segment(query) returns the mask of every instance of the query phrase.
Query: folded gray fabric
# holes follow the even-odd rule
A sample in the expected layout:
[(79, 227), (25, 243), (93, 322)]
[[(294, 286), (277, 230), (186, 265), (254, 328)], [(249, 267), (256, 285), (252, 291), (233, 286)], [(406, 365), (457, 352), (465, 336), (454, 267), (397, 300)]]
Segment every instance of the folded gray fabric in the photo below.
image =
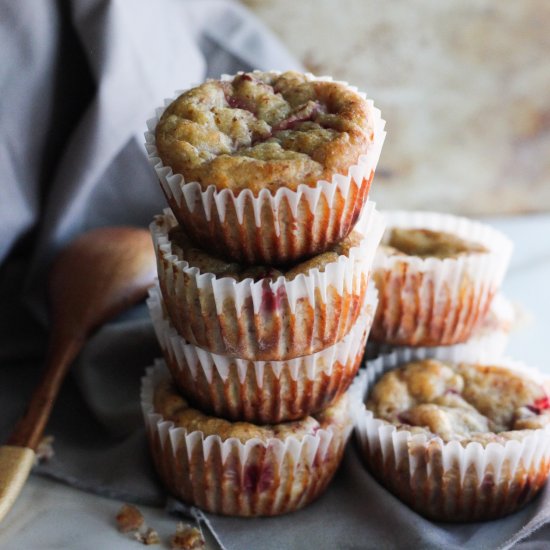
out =
[[(5, 438), (21, 410), (41, 366), (46, 337), (45, 276), (54, 253), (76, 234), (95, 226), (129, 224), (145, 226), (166, 204), (145, 157), (142, 136), (147, 116), (173, 91), (212, 76), (241, 69), (300, 68), (268, 31), (239, 5), (227, 0), (75, 0), (71, 2), (0, 1), (0, 24), (3, 107), (0, 116), (0, 259), (3, 263), (0, 272), (0, 404), (0, 436)], [(85, 490), (119, 499), (164, 506), (167, 495), (157, 480), (148, 453), (139, 403), (140, 377), (160, 352), (145, 307), (141, 305), (100, 329), (85, 348), (64, 387), (46, 432), (55, 436), (55, 456), (36, 471)], [(505, 548), (528, 537), (529, 544), (542, 543), (549, 536), (550, 495), (548, 491), (521, 512), (499, 521), (469, 525), (438, 525), (422, 519), (379, 486), (363, 468), (353, 448), (349, 448), (343, 466), (326, 494), (311, 506), (295, 514), (271, 519), (240, 519), (216, 517), (179, 504), (170, 508), (207, 522), (225, 548), (374, 548), (407, 547), (432, 548)]]
[[(392, 548), (453, 549), (470, 548), (475, 549), (508, 548), (534, 530), (550, 521), (550, 489), (546, 488), (543, 496), (525, 509), (514, 515), (496, 521), (465, 525), (437, 524), (426, 520), (404, 505), (375, 481), (365, 469), (354, 446), (350, 445), (338, 474), (325, 495), (308, 507), (292, 515), (258, 520), (228, 518), (206, 515), (207, 524), (218, 534), (225, 548), (303, 549), (306, 541), (307, 548), (370, 549)], [(548, 542), (549, 530), (540, 531), (530, 541)]]

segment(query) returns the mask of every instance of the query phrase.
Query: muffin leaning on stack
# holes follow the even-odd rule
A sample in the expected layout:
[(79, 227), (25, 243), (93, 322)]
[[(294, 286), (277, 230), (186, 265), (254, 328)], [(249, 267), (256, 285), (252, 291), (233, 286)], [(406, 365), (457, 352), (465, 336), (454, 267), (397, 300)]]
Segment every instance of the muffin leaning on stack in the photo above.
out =
[(252, 72), (207, 82), (182, 94), (150, 121), (146, 139), (149, 155), (172, 211), (156, 217), (151, 226), (157, 257), (160, 291), (152, 291), (149, 306), (173, 381), (162, 364), (150, 371), (142, 386), (142, 404), (155, 464), (168, 490), (188, 502), (215, 513), (247, 516), (280, 514), (299, 508), (320, 494), (335, 472), (351, 429), (350, 399), (346, 391), (358, 369), (377, 301), (375, 289), (367, 290), (373, 255), (383, 233), (383, 221), (367, 198), (385, 134), (379, 112), (365, 96), (346, 84), (294, 73)]
[(373, 277), (379, 292), (380, 306), (377, 311), (369, 344), (369, 356), (407, 347), (412, 349), (425, 348), (428, 354), (434, 355), (438, 348), (447, 347), (449, 354), (453, 352), (451, 346), (460, 347), (461, 358), (467, 351), (474, 357), (482, 353), (492, 358), (502, 353), (513, 317), (512, 307), (498, 292), (510, 260), (512, 245), (508, 238), (490, 226), (461, 217), (438, 213), (395, 211), (384, 213), (388, 228), (374, 260)]

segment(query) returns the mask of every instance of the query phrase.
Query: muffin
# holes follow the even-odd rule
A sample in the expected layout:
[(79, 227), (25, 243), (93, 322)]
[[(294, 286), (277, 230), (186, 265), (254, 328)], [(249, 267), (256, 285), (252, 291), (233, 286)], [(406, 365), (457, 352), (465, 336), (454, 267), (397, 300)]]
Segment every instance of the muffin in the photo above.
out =
[(167, 489), (178, 498), (211, 513), (241, 516), (268, 516), (286, 513), (304, 506), (321, 494), (332, 478), (340, 462), (351, 428), (349, 397), (345, 394), (338, 398), (330, 407), (315, 415), (293, 422), (261, 426), (244, 422), (233, 422), (210, 416), (190, 407), (174, 388), (164, 364), (158, 361), (156, 367), (149, 370), (142, 383), (142, 404), (151, 450), (157, 470)]
[(221, 257), (247, 264), (284, 264), (321, 253), (347, 236), (359, 218), (368, 194), (385, 135), (380, 113), (364, 95), (346, 84), (295, 72), (276, 73), (255, 71), (208, 81), (181, 94), (153, 119), (149, 121), (146, 142), (149, 157), (176, 218), (191, 238)]
[(481, 325), (501, 284), (511, 256), (512, 244), (504, 235), (489, 226), (463, 218), (444, 214), (416, 212), (386, 212), (385, 217), (388, 228), (375, 258), (373, 278), (379, 292), (379, 304), (371, 335), (372, 341), (395, 346), (444, 346), (465, 342)]
[(252, 361), (213, 354), (186, 342), (173, 328), (166, 314), (158, 286), (149, 290), (148, 306), (160, 346), (175, 383), (184, 397), (205, 412), (232, 420), (244, 420), (261, 424), (295, 420), (320, 411), (347, 390), (357, 373), (363, 357), (365, 344), (375, 311), (377, 300), (375, 287), (369, 287), (365, 307), (349, 333), (340, 341), (326, 349), (314, 354), (281, 361)]
[(214, 353), (258, 361), (284, 360), (315, 353), (338, 342), (351, 330), (363, 306), (372, 260), (383, 231), (383, 224), (373, 204), (369, 202), (364, 216), (350, 235), (323, 254), (287, 268), (260, 266), (251, 267), (224, 260), (196, 247), (168, 210), (154, 219), (151, 230), (157, 255), (159, 282), (168, 314), (173, 325), (186, 341)]
[(499, 292), (493, 299), (489, 310), (478, 329), (474, 331), (466, 342), (454, 345), (425, 347), (397, 346), (369, 340), (367, 344), (366, 355), (369, 360), (384, 354), (388, 354), (394, 351), (414, 350), (418, 356), (429, 357), (444, 357), (449, 360), (483, 361), (487, 358), (493, 358), (502, 356), (506, 349), (510, 333), (515, 322), (516, 316), (513, 305)]
[(530, 369), (499, 360), (497, 366), (466, 363), (453, 363), (435, 359), (419, 360), (409, 353), (407, 360), (394, 354), (367, 363), (367, 369), (352, 390), (361, 392), (366, 404), (355, 411), (355, 427), (360, 450), (370, 472), (395, 495), (420, 514), (437, 521), (477, 521), (497, 518), (516, 511), (530, 501), (544, 485), (550, 470), (550, 401), (542, 381)]

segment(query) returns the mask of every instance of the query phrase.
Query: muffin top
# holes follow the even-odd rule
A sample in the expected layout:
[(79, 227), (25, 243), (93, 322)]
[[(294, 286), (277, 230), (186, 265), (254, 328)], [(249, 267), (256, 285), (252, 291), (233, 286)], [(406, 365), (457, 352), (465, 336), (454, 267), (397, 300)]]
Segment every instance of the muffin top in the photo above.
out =
[(184, 428), (189, 433), (195, 431), (201, 431), (205, 437), (212, 435), (217, 435), (224, 441), (230, 438), (237, 438), (243, 443), (253, 438), (257, 438), (264, 442), (271, 438), (283, 440), (291, 435), (300, 440), (307, 435), (315, 435), (319, 429), (337, 428), (343, 428), (349, 423), (348, 402), (348, 396), (344, 394), (338, 398), (327, 408), (313, 416), (307, 416), (300, 420), (272, 425), (257, 425), (246, 422), (231, 422), (224, 419), (207, 415), (191, 407), (188, 403), (178, 392), (170, 380), (164, 380), (155, 387), (153, 405), (154, 411), (162, 416), (164, 420), (172, 421), (176, 427)]
[(542, 428), (550, 423), (550, 406), (549, 397), (542, 386), (522, 374), (503, 367), (461, 363), (455, 364), (434, 360), (425, 360), (407, 364), (385, 373), (374, 387), (366, 405), (374, 416), (403, 429), (432, 436), (438, 436), (446, 442), (455, 440), (465, 444), (474, 440), (483, 444), (523, 438), (530, 430)]
[(394, 227), (389, 230), (389, 236), (385, 237), (383, 249), (384, 253), (388, 255), (402, 255), (417, 256), (423, 258), (433, 257), (441, 259), (448, 258), (456, 258), (466, 254), (479, 253), (485, 253), (489, 250), (480, 244), (462, 239), (459, 237), (450, 233), (419, 228), (406, 228)]
[(197, 247), (178, 225), (169, 230), (169, 238), (171, 242), (173, 251), (179, 259), (184, 260), (192, 267), (198, 268), (201, 273), (213, 273), (217, 278), (230, 277), (240, 281), (250, 277), (255, 281), (262, 279), (270, 279), (274, 280), (283, 275), (289, 282), (300, 274), (307, 274), (312, 268), (323, 272), (327, 264), (337, 261), (339, 256), (343, 255), (348, 256), (351, 248), (358, 246), (363, 237), (359, 232), (353, 231), (342, 241), (334, 245), (327, 251), (310, 259), (297, 264), (286, 270), (282, 267), (278, 269), (270, 266), (245, 266), (235, 262), (230, 262), (210, 254), (206, 251)]
[(372, 112), (366, 100), (344, 84), (325, 81), (309, 81), (304, 74), (290, 71), (281, 74), (256, 71), (237, 75), (229, 81), (210, 80), (185, 92), (170, 104), (162, 116), (156, 128), (156, 143), (160, 159), (175, 172), (183, 175), (186, 181), (198, 181), (204, 189), (213, 184), (217, 189), (231, 188), (235, 190), (250, 189), (255, 195), (264, 187), (274, 192), (282, 186), (295, 190), (299, 184), (314, 186), (319, 179), (330, 180), (334, 174), (347, 174), (349, 169), (367, 149), (374, 138)]

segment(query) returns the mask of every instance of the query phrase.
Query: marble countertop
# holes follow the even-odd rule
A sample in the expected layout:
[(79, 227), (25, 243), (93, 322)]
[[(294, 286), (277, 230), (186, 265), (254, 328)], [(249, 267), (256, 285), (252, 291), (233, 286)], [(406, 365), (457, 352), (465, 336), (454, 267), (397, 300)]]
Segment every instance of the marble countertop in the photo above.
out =
[(337, 3), (332, 0), (240, 0), (269, 26), (302, 64), (314, 74), (327, 75), (352, 83), (372, 97), (387, 123), (388, 134), (377, 170), (373, 195), (380, 204), (393, 209), (404, 208), (446, 210), (474, 215), (547, 211), (550, 207), (550, 157), (549, 104), (550, 74), (547, 61), (550, 2), (500, 2), (497, 10), (492, 0), (436, 2), (422, 2), (422, 10), (414, 3), (402, 1), (381, 3), (374, 0), (344, 0)]
[[(113, 550), (137, 549), (142, 546), (128, 536), (117, 532), (113, 518), (122, 503), (87, 493), (32, 475), (14, 507), (3, 521), (0, 532), (0, 546), (3, 550), (40, 549), (71, 549), (96, 550), (104, 547)], [(503, 287), (504, 294), (521, 309), (521, 322), (511, 336), (507, 355), (530, 364), (550, 373), (550, 362), (546, 348), (546, 339), (550, 333), (550, 230), (550, 214), (503, 218), (486, 220), (507, 234), (516, 244), (510, 268)], [(157, 529), (164, 544), (152, 548), (169, 548), (168, 539), (175, 530), (177, 519), (171, 517), (162, 510), (143, 506), (142, 510), (149, 525)], [(208, 548), (218, 547), (213, 539), (208, 538)]]

